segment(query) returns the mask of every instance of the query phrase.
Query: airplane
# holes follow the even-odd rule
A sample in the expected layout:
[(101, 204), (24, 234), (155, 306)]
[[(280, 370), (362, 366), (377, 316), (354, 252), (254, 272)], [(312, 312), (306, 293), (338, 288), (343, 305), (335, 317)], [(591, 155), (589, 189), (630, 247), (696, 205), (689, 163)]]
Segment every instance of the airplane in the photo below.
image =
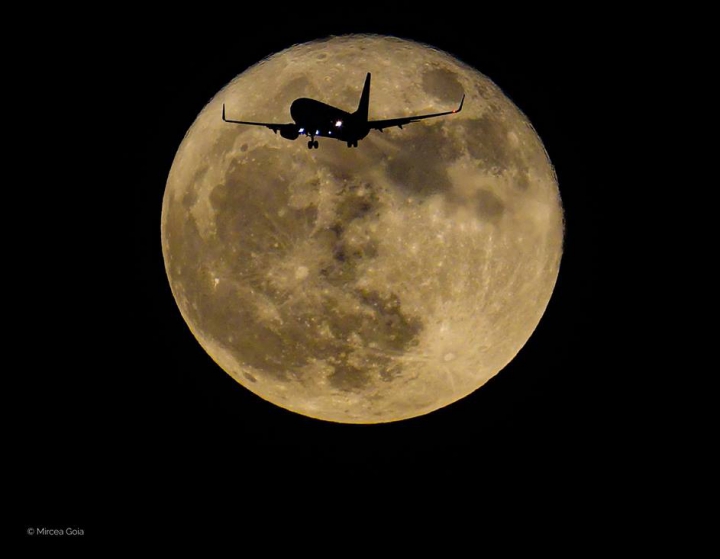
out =
[(282, 137), (289, 140), (295, 140), (301, 135), (309, 136), (308, 149), (317, 149), (319, 145), (316, 136), (326, 137), (346, 142), (348, 148), (358, 146), (358, 142), (366, 137), (372, 129), (381, 131), (396, 126), (402, 129), (404, 125), (426, 119), (458, 113), (462, 110), (465, 97), (464, 93), (457, 109), (443, 112), (380, 120), (368, 120), (370, 94), (371, 72), (367, 74), (357, 110), (350, 113), (313, 99), (303, 98), (296, 99), (291, 105), (290, 113), (294, 123), (283, 124), (226, 119), (225, 104), (223, 104), (222, 118), (224, 122), (267, 127), (275, 133), (279, 132)]

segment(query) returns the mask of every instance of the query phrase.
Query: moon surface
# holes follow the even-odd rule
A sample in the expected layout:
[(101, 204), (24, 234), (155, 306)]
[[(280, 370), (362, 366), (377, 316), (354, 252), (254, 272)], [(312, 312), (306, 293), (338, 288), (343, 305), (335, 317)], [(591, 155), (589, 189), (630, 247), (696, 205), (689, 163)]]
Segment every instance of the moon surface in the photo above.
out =
[[(283, 408), (318, 419), (347, 423), (377, 423), (401, 420), (432, 412), (474, 392), (507, 365), (529, 339), (544, 313), (556, 283), (562, 253), (563, 216), (556, 176), (541, 141), (527, 119), (489, 78), (446, 53), (417, 43), (388, 36), (339, 36), (294, 46), (267, 59), (240, 74), (206, 105), (182, 141), (169, 174), (162, 209), (161, 234), (166, 273), (179, 310), (199, 343), (219, 366), (250, 391)], [(466, 93), (463, 112), (370, 134), (354, 150), (333, 139), (319, 137), (320, 150), (308, 150), (305, 140), (288, 141), (262, 127), (227, 124), (221, 118), (223, 102), (232, 118), (265, 122), (290, 122), (289, 108), (294, 98), (310, 97), (351, 112), (356, 109), (366, 72), (373, 72), (370, 120), (452, 110)]]

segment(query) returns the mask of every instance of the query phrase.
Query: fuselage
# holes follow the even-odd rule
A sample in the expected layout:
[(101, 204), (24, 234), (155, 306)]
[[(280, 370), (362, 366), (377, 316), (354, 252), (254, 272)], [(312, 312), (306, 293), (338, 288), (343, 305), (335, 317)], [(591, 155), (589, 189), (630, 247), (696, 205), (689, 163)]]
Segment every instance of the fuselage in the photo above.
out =
[(313, 99), (305, 98), (299, 98), (292, 103), (290, 109), (291, 116), (298, 127), (298, 133), (313, 137), (318, 136), (332, 138), (347, 142), (356, 142), (367, 136), (369, 128), (365, 119), (356, 114), (347, 112)]

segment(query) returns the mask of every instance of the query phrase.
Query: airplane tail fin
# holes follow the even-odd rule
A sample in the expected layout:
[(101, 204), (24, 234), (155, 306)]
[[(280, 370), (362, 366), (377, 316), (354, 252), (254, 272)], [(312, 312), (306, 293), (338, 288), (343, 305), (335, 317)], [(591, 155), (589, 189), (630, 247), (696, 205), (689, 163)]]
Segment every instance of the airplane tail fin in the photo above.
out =
[(360, 99), (358, 107), (354, 115), (358, 116), (362, 121), (366, 122), (368, 121), (369, 111), (370, 87), (371, 79), (371, 74), (367, 73), (366, 79), (364, 85)]

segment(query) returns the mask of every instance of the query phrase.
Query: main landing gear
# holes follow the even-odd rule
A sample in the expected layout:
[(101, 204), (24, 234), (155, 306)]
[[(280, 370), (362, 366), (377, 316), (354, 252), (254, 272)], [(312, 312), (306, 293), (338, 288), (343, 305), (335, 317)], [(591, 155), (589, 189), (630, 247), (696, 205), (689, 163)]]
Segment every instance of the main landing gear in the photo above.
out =
[(357, 140), (353, 140), (351, 141), (347, 141), (347, 147), (350, 148), (357, 148), (358, 146), (358, 142)]
[(313, 148), (317, 149), (319, 148), (319, 144), (317, 140), (311, 139), (313, 140), (308, 141), (308, 149), (313, 149)]

